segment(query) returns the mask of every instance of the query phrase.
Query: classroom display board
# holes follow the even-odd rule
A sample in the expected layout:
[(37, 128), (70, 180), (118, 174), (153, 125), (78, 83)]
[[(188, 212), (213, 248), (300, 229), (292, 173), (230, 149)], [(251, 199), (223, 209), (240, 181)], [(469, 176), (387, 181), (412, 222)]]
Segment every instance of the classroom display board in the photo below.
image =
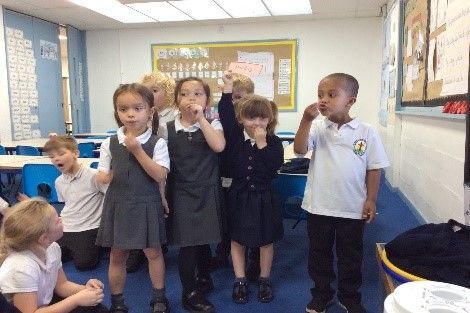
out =
[(468, 96), (469, 66), (470, 20), (470, 1), (466, 0), (406, 0), (404, 6), (403, 57), (402, 106), (424, 106), (428, 107), (439, 106), (450, 100), (466, 100)]
[(216, 43), (168, 44), (151, 44), (153, 70), (158, 70), (172, 76), (175, 80), (191, 76), (198, 77), (205, 80), (210, 85), (213, 99), (216, 104), (221, 95), (218, 85), (221, 84), (221, 79), (225, 70), (230, 68), (234, 71), (250, 76), (255, 85), (255, 93), (274, 101), (277, 105), (280, 111), (296, 111), (296, 66), (297, 40), (271, 40), (265, 41), (230, 42)]

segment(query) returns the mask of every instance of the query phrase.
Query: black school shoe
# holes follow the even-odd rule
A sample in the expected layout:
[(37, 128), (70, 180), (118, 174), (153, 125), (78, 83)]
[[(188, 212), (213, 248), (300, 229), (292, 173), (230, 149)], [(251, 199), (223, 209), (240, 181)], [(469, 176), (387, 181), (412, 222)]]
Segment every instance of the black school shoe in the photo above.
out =
[(339, 306), (347, 313), (364, 313), (366, 312), (360, 303), (353, 303), (349, 304), (346, 302), (344, 302), (344, 304), (340, 301), (338, 302)]
[(240, 304), (246, 304), (248, 301), (248, 295), (249, 291), (248, 286), (246, 282), (240, 281), (234, 283), (233, 288), (232, 298), (235, 303)]
[(214, 286), (212, 278), (209, 276), (207, 277), (196, 277), (196, 286), (197, 290), (203, 294), (206, 294), (214, 289)]
[(273, 299), (273, 292), (271, 282), (267, 280), (261, 280), (260, 282), (259, 280), (258, 300), (263, 303), (268, 303), (272, 301)]
[(170, 308), (168, 300), (165, 296), (159, 298), (158, 297), (153, 300), (150, 304), (151, 308), (151, 313), (168, 313), (170, 312)]
[(123, 304), (115, 306), (111, 305), (111, 307), (109, 311), (111, 313), (128, 313), (128, 309), (127, 305)]
[(186, 295), (183, 295), (182, 304), (184, 309), (191, 312), (207, 312), (211, 313), (216, 311), (215, 310), (213, 304), (206, 299), (200, 292), (196, 291), (192, 291), (192, 292)]

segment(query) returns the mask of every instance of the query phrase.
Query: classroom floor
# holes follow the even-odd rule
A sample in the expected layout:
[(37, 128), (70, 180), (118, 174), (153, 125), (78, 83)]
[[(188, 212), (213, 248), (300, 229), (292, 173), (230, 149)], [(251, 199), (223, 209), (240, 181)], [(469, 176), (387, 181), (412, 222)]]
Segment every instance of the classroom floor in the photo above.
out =
[[(256, 312), (305, 312), (305, 306), (310, 300), (310, 289), (312, 284), (307, 272), (308, 241), (305, 221), (300, 222), (296, 229), (291, 229), (295, 220), (285, 220), (285, 238), (275, 246), (275, 256), (272, 274), (272, 281), (275, 292), (275, 298), (270, 304), (259, 303), (256, 298), (257, 288), (256, 284), (250, 284), (250, 300), (247, 304), (239, 305), (232, 302), (231, 298), (233, 278), (233, 270), (228, 267), (214, 272), (212, 276), (216, 288), (208, 296), (215, 306), (217, 312), (231, 313)], [(391, 191), (387, 183), (383, 180), (380, 188), (377, 206), (379, 213), (374, 223), (366, 226), (364, 238), (363, 284), (362, 289), (364, 307), (370, 313), (383, 312), (383, 290), (378, 272), (378, 267), (375, 255), (375, 242), (388, 242), (401, 232), (419, 225), (417, 218), (411, 213), (410, 209), (395, 192)], [(130, 309), (130, 313), (150, 312), (149, 302), (151, 285), (146, 268), (142, 267), (138, 272), (128, 274), (125, 290), (125, 296)], [(177, 249), (171, 247), (166, 257), (167, 271), (166, 282), (167, 296), (170, 302), (172, 312), (184, 312), (181, 303), (181, 288), (177, 268)], [(107, 267), (109, 259), (106, 255), (97, 269), (87, 272), (77, 272), (71, 262), (62, 265), (69, 279), (77, 282), (84, 283), (90, 278), (95, 277), (101, 280), (107, 285)], [(344, 312), (338, 305), (334, 305), (328, 308), (327, 313), (335, 313)], [(105, 304), (109, 306), (109, 290), (106, 286)]]

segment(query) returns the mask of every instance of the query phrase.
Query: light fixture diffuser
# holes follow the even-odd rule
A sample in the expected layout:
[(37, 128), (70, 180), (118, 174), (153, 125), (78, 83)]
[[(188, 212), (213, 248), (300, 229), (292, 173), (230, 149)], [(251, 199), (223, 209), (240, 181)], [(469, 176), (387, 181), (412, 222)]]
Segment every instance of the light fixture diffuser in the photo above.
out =
[(261, 0), (213, 0), (229, 14), (234, 18), (255, 17), (270, 16), (270, 14)]
[(155, 20), (133, 9), (122, 4), (116, 0), (69, 0), (69, 1), (78, 5), (89, 9), (98, 13), (116, 20), (123, 23), (142, 23), (155, 22)]
[(191, 17), (197, 20), (222, 19), (232, 18), (214, 2), (211, 0), (181, 0), (179, 1), (167, 1), (172, 5), (173, 5)]
[(130, 7), (158, 21), (164, 22), (171, 21), (180, 21), (189, 20), (193, 19), (175, 7), (171, 5), (167, 2), (147, 2), (145, 3), (136, 3), (126, 4), (126, 6)]
[(263, 0), (263, 1), (273, 16), (286, 15), (311, 14), (312, 12), (311, 6), (309, 0)]

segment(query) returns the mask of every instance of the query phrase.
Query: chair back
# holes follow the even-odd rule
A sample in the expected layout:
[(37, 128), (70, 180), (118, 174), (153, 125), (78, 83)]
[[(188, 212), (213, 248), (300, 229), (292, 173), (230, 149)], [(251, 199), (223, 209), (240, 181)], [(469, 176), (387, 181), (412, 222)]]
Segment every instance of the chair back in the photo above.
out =
[(18, 145), (17, 147), (16, 145), (15, 151), (17, 155), (21, 155), (36, 156), (40, 156), (41, 154), (39, 150), (36, 147), (32, 146), (28, 146)]
[(302, 219), (306, 219), (307, 216), (306, 211), (301, 208), (301, 205), (303, 198), (305, 190), (307, 175), (299, 174), (280, 174), (272, 183), (273, 191), (278, 195), (281, 205), (283, 212), (283, 217), (288, 218), (301, 220)]
[(97, 161), (95, 161), (91, 163), (90, 166), (92, 168), (97, 169), (98, 167), (99, 162)]
[(7, 154), (6, 151), (5, 146), (4, 148), (1, 144), (0, 146), (0, 155), (6, 155)]
[(94, 157), (94, 153), (93, 151), (95, 148), (95, 144), (92, 142), (87, 142), (83, 143), (79, 143), (78, 145), (78, 149), (80, 153), (79, 157), (84, 158), (90, 158)]
[(59, 171), (54, 165), (50, 164), (25, 164), (22, 171), (23, 189), (23, 193), (30, 197), (40, 196), (44, 198), (49, 202), (57, 203), (58, 201), (57, 193), (55, 187), (55, 182), (56, 178), (60, 176), (61, 173)]

